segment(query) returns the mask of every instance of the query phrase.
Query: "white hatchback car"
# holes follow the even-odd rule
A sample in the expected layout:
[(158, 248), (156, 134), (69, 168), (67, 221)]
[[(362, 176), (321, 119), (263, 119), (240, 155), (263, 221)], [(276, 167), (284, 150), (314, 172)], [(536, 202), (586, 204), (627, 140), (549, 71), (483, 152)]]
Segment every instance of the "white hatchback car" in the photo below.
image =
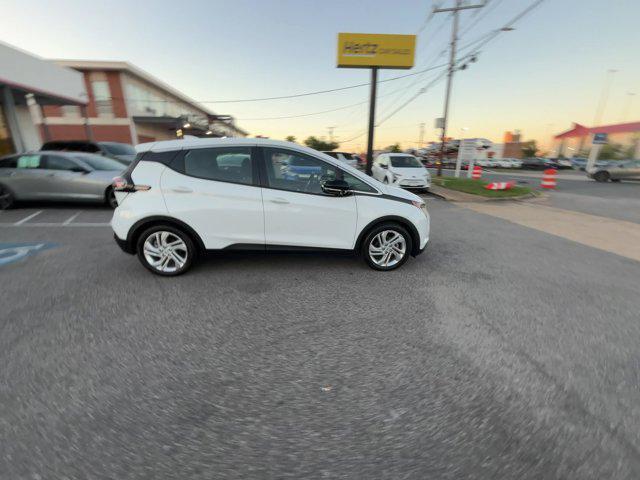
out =
[(374, 161), (372, 167), (372, 176), (383, 183), (399, 186), (403, 188), (418, 189), (424, 190), (430, 188), (431, 178), (429, 172), (420, 161), (413, 155), (402, 153), (382, 153), (377, 156)]
[(198, 255), (210, 250), (281, 250), (324, 249), (360, 252), (368, 264), (376, 270), (392, 270), (424, 250), (429, 238), (430, 221), (424, 201), (416, 195), (382, 183), (320, 152), (287, 142), (253, 138), (185, 139), (137, 145), (138, 156), (123, 175), (113, 181), (118, 204), (111, 223), (116, 241), (125, 252), (137, 255), (144, 266), (158, 275), (177, 275), (186, 271)]

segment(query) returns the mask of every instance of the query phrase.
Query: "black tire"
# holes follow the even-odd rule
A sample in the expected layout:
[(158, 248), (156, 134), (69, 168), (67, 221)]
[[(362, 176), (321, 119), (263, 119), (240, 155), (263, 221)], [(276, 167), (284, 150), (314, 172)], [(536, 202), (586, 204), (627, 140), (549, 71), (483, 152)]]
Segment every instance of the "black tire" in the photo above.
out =
[[(413, 246), (411, 236), (404, 227), (396, 223), (388, 222), (376, 226), (368, 232), (363, 241), (361, 247), (361, 255), (369, 266), (375, 270), (384, 271), (388, 271), (396, 269), (403, 265), (411, 254)], [(375, 246), (377, 246), (376, 236), (386, 231), (391, 231), (397, 233), (403, 237), (405, 247), (403, 256), (395, 263), (386, 266), (379, 263), (380, 259), (378, 259), (378, 263), (375, 258), (371, 258), (370, 247), (373, 241)]]
[(115, 196), (115, 193), (112, 187), (108, 187), (105, 192), (105, 202), (107, 206), (113, 209), (117, 208), (118, 205), (117, 200)]
[(597, 182), (607, 182), (610, 178), (610, 176), (608, 172), (604, 171), (599, 171), (594, 174), (593, 177)]
[[(183, 231), (170, 225), (156, 225), (144, 231), (138, 239), (136, 246), (136, 250), (138, 258), (143, 265), (153, 273), (162, 276), (176, 276), (185, 273), (191, 266), (197, 254), (197, 250), (193, 241), (190, 236)], [(184, 243), (184, 249), (178, 246), (178, 252), (185, 252), (183, 253), (177, 253), (178, 257), (170, 258), (171, 254), (167, 255), (169, 258), (166, 271), (161, 270), (158, 266), (151, 264), (145, 253), (145, 243), (149, 239), (153, 245), (155, 239), (154, 235), (163, 232), (169, 233), (168, 238), (178, 237)], [(174, 258), (180, 258), (181, 255), (185, 257), (184, 263), (180, 266)], [(173, 267), (168, 266), (173, 263)], [(160, 254), (158, 258), (162, 258)], [(154, 244), (159, 247), (157, 243)]]
[(4, 210), (12, 208), (15, 202), (15, 198), (12, 191), (3, 185), (0, 185), (0, 210)]

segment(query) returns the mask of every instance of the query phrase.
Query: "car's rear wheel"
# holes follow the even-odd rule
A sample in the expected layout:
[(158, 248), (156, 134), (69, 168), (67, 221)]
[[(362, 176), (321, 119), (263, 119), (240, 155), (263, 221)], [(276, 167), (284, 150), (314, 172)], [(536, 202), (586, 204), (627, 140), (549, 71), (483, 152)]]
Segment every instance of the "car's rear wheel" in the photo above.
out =
[(365, 260), (370, 267), (376, 270), (385, 271), (396, 269), (405, 263), (412, 250), (412, 239), (406, 229), (399, 225), (394, 223), (386, 223), (378, 226), (371, 230), (367, 235), (363, 243), (361, 252)]
[(167, 225), (158, 225), (148, 229), (141, 234), (137, 243), (137, 251), (138, 257), (142, 264), (153, 273), (163, 276), (173, 276), (182, 274), (190, 268), (196, 254), (196, 248), (190, 236), (177, 228)]
[(600, 171), (596, 173), (595, 173), (593, 177), (597, 182), (607, 182), (610, 178), (610, 176), (608, 172), (604, 171)]
[(105, 195), (105, 202), (110, 208), (114, 209), (118, 207), (118, 203), (116, 198), (115, 193), (112, 187), (110, 187), (106, 190)]
[(11, 208), (15, 202), (15, 198), (13, 194), (6, 186), (0, 185), (0, 210), (5, 210)]

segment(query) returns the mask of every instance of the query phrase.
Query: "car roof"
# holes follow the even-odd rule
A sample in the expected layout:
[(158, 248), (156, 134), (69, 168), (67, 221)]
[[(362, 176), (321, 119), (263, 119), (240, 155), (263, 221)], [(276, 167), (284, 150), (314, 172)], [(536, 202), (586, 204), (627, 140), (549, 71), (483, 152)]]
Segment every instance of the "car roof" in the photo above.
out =
[(199, 148), (228, 147), (239, 146), (256, 146), (280, 148), (296, 151), (313, 156), (321, 156), (324, 161), (340, 168), (346, 169), (352, 174), (363, 180), (367, 183), (371, 183), (371, 177), (348, 165), (322, 152), (296, 143), (271, 139), (259, 138), (234, 137), (228, 138), (204, 138), (192, 137), (190, 138), (144, 143), (135, 146), (137, 152), (141, 153), (150, 151), (157, 152)]

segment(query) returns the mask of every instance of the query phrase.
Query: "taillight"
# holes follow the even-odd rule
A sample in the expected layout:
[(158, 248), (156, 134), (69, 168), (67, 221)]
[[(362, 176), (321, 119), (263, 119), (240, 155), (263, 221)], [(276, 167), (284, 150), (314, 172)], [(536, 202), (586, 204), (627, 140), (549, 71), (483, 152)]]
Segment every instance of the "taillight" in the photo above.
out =
[(151, 187), (147, 185), (137, 185), (132, 183), (134, 182), (129, 181), (124, 177), (115, 177), (112, 182), (113, 190), (121, 192), (125, 192), (146, 191), (150, 189)]
[(114, 190), (117, 191), (124, 191), (127, 186), (127, 182), (125, 178), (121, 177), (114, 177), (112, 181), (112, 185)]

